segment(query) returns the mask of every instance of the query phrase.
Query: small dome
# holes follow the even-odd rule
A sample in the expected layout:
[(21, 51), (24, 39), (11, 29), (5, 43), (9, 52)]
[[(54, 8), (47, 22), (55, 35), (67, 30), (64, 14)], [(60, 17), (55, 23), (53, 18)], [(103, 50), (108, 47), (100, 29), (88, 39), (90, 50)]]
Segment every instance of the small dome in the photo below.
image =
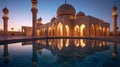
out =
[(9, 10), (5, 7), (3, 10), (4, 13), (9, 13)]
[(56, 18), (54, 16), (51, 20), (51, 22), (56, 20)]
[(115, 6), (113, 6), (113, 10), (117, 10), (117, 7)]
[(40, 17), (37, 22), (38, 24), (42, 25), (42, 18)]
[(75, 15), (76, 13), (76, 12), (73, 6), (69, 4), (64, 4), (60, 6), (57, 11), (57, 16), (64, 15)]
[(42, 20), (41, 16), (38, 20), (38, 21), (42, 21)]
[(85, 13), (84, 12), (80, 12), (76, 15), (79, 16), (85, 16)]
[(31, 0), (31, 2), (38, 2), (38, 0)]

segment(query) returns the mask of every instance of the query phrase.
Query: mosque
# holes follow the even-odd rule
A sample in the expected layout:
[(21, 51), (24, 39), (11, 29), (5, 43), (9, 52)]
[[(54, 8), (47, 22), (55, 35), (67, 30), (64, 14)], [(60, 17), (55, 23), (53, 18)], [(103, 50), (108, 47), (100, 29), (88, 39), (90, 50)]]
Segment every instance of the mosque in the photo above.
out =
[[(42, 18), (37, 19), (37, 13), (38, 11), (37, 6), (38, 0), (31, 0), (32, 4), (32, 6), (31, 10), (33, 18), (32, 17), (33, 25), (32, 27), (22, 26), (22, 32), (17, 32), (21, 34), (18, 35), (27, 36), (42, 36), (55, 37), (59, 36), (58, 37), (62, 36), (63, 37), (67, 36), (65, 37), (74, 36), (74, 37), (83, 36), (91, 37), (98, 36), (110, 36), (110, 25), (109, 23), (102, 20), (98, 18), (88, 15), (87, 15), (83, 12), (81, 11), (77, 13), (76, 12), (75, 8), (70, 4), (66, 3), (66, 0), (65, 3), (60, 6), (57, 10), (56, 15), (56, 17), (53, 17), (50, 22), (49, 22), (45, 24), (42, 23)], [(117, 11), (117, 7), (115, 6), (113, 6), (112, 11), (112, 18), (113, 26), (112, 24), (113, 28), (111, 29), (113, 29), (113, 33), (116, 37), (117, 31), (117, 15), (118, 17)], [(4, 32), (3, 32), (5, 36), (9, 34), (10, 35), (7, 30), (8, 26), (8, 21), (9, 17), (8, 16), (9, 10), (5, 7), (3, 10), (4, 15), (3, 16), (2, 18), (4, 22)], [(17, 33), (11, 32), (15, 34)]]
[(74, 37), (81, 36), (109, 36), (110, 32), (110, 24), (102, 20), (88, 15), (88, 16), (83, 12), (79, 11), (81, 12), (76, 13), (76, 11), (74, 7), (72, 5), (68, 4), (65, 1), (65, 4), (62, 4), (57, 10), (56, 17), (53, 17), (50, 22), (46, 24), (42, 24), (42, 18), (39, 18), (37, 22), (37, 36), (76, 36)]

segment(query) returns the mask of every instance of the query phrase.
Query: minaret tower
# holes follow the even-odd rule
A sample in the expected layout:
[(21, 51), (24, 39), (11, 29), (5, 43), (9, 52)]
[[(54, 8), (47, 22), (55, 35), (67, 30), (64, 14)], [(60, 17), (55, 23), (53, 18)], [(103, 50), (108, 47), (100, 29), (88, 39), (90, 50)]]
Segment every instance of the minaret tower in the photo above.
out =
[(112, 45), (112, 59), (116, 59), (118, 54), (117, 51), (117, 43), (115, 41)]
[(4, 29), (4, 36), (7, 36), (8, 26), (8, 21), (9, 17), (8, 16), (9, 10), (5, 7), (3, 10), (3, 17), (2, 17), (4, 24), (3, 22), (4, 27), (3, 25)]
[(118, 16), (117, 11), (117, 7), (115, 6), (113, 6), (112, 11), (112, 17), (113, 29), (113, 36), (116, 36), (117, 34), (117, 18)]
[(4, 44), (4, 51), (3, 56), (4, 60), (3, 60), (5, 64), (6, 62), (6, 65), (9, 61), (9, 57), (8, 48), (8, 44)]
[(38, 11), (37, 6), (38, 0), (31, 0), (32, 4), (32, 9), (31, 7), (32, 15), (32, 22), (33, 26), (32, 31), (32, 36), (37, 36), (37, 15)]

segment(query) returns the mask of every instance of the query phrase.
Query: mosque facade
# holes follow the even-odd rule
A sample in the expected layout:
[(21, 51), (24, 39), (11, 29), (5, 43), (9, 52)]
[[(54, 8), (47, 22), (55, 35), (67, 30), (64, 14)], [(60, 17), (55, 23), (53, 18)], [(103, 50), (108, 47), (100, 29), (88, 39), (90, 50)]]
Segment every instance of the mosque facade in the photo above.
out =
[(52, 37), (56, 36), (54, 37), (64, 36), (62, 37), (67, 36), (65, 37), (73, 36), (77, 37), (78, 36), (90, 36), (88, 37), (97, 36), (109, 36), (110, 34), (110, 24), (100, 19), (93, 17), (94, 16), (85, 15), (85, 13), (80, 11), (81, 12), (76, 13), (76, 11), (74, 7), (72, 5), (65, 3), (66, 4), (62, 4), (57, 10), (57, 16), (52, 18), (50, 22), (45, 24), (42, 24), (42, 18), (39, 18), (37, 21), (37, 36), (45, 36)]

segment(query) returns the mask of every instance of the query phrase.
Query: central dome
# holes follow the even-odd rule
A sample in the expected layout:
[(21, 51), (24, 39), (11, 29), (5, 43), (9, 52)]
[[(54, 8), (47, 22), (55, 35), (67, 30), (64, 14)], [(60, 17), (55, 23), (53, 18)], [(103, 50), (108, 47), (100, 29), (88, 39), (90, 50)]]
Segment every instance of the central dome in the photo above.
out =
[(60, 6), (57, 11), (57, 16), (64, 15), (75, 15), (76, 13), (76, 12), (73, 6), (69, 4), (64, 4)]

